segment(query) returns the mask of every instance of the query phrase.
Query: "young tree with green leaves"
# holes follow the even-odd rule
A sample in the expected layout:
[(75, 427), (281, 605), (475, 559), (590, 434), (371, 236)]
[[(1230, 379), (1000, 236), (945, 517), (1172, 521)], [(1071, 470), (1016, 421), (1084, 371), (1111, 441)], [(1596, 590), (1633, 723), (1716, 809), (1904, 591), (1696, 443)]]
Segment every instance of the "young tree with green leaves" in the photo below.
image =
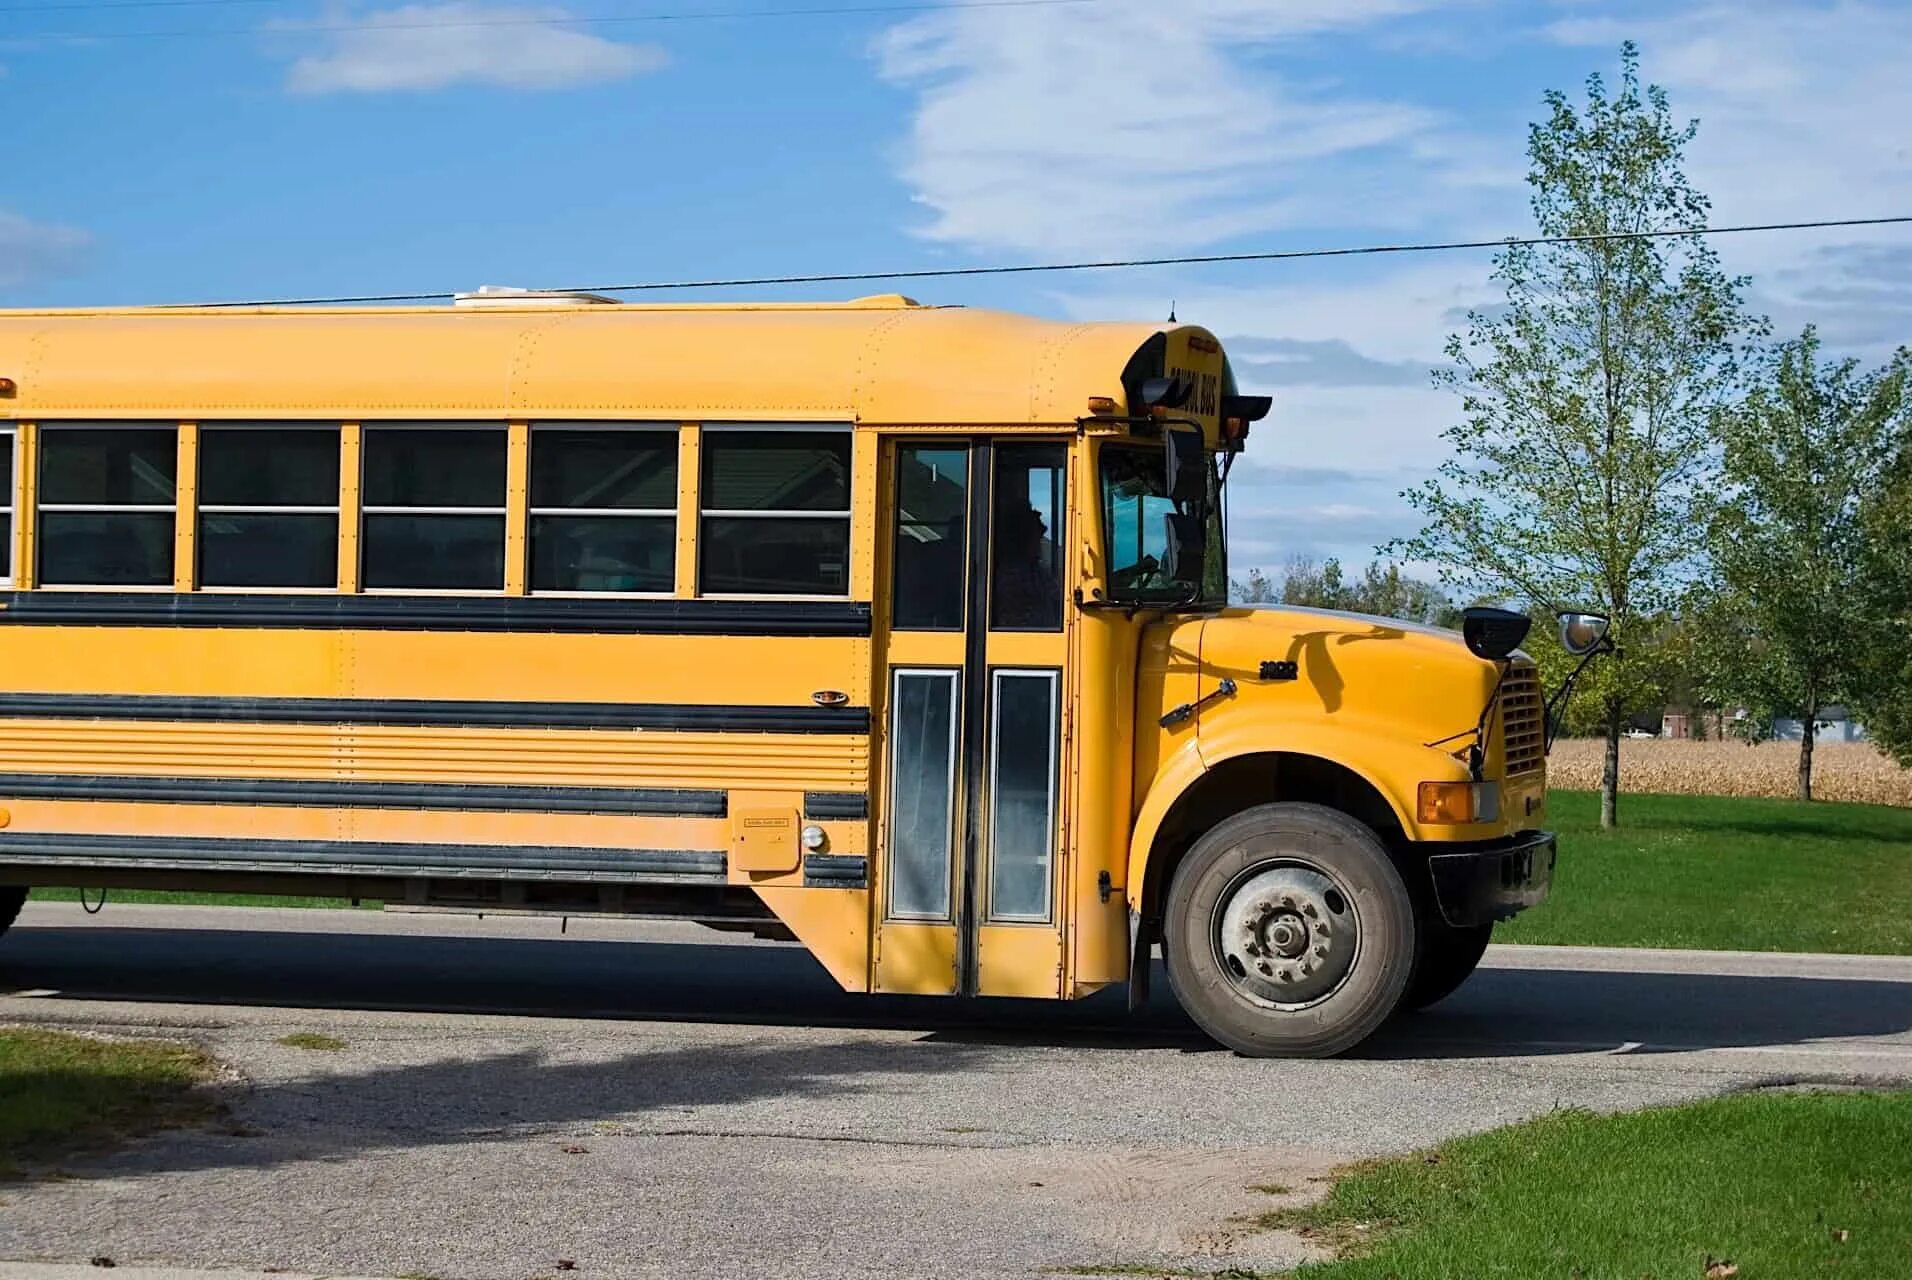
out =
[(1749, 327), (1740, 302), (1744, 281), (1726, 276), (1703, 236), (1682, 233), (1705, 226), (1710, 206), (1682, 172), (1684, 153), (1698, 126), (1674, 124), (1663, 90), (1639, 83), (1637, 49), (1627, 44), (1615, 90), (1598, 74), (1588, 78), (1584, 105), (1551, 91), (1547, 119), (1529, 128), (1531, 205), (1540, 237), (1597, 237), (1556, 244), (1510, 245), (1496, 255), (1494, 278), (1505, 290), (1505, 306), (1470, 313), (1466, 330), (1448, 340), (1449, 366), (1435, 378), (1461, 395), (1461, 421), (1444, 433), (1454, 452), (1434, 479), (1404, 495), (1424, 517), (1422, 533), (1383, 548), (1384, 554), (1439, 563), (1447, 582), (1491, 596), (1522, 598), (1543, 611), (1572, 606), (1606, 612), (1622, 652), (1595, 664), (1581, 696), (1595, 699), (1606, 736), (1601, 825), (1616, 825), (1620, 742), (1629, 709), (1655, 696), (1663, 667), (1651, 654), (1656, 631), (1640, 623), (1669, 614), (1703, 549), (1702, 529), (1692, 513), (1716, 460), (1711, 418), (1737, 389), (1739, 340)]
[(1715, 703), (1745, 707), (1758, 724), (1796, 715), (1802, 725), (1797, 780), (1798, 799), (1811, 800), (1816, 720), (1827, 705), (1866, 700), (1878, 606), (1874, 512), (1883, 496), (1895, 437), (1904, 416), (1908, 358), (1905, 353), (1877, 370), (1863, 371), (1857, 359), (1824, 362), (1817, 333), (1809, 326), (1800, 337), (1779, 345), (1742, 404), (1720, 415), (1724, 484), (1706, 505), (1714, 579), (1705, 586), (1698, 633), (1706, 692)]
[[(1865, 544), (1864, 589), (1871, 604), (1865, 638), (1860, 644), (1861, 682), (1852, 702), (1871, 739), (1904, 766), (1912, 769), (1912, 392), (1908, 392), (1901, 414), (1890, 436), (1878, 491), (1865, 506), (1861, 519), (1867, 533)], [(1894, 363), (1902, 375), (1912, 360), (1903, 348)]]

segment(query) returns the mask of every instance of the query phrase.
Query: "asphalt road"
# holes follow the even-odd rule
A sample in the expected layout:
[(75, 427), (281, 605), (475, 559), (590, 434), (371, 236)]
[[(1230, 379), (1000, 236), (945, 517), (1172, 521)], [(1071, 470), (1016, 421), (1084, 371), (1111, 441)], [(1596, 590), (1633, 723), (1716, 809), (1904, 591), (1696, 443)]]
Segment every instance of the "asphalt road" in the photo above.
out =
[[(527, 919), (116, 906), (89, 918), (70, 905), (33, 904), (0, 950), (0, 1020), (194, 1038), (234, 1067), (228, 1122), (73, 1164), (73, 1175), (0, 1193), (0, 1259), (164, 1264), (519, 1280), (574, 1269), (588, 1276), (1034, 1276), (1045, 1268), (1140, 1262), (1208, 1269), (1292, 1264), (1301, 1243), (1248, 1227), (1245, 1215), (1305, 1194), (1334, 1165), (1569, 1106), (1622, 1109), (1771, 1084), (1912, 1080), (1912, 959), (1498, 947), (1458, 996), (1383, 1033), (1357, 1056), (1328, 1062), (1249, 1061), (1212, 1048), (1166, 996), (1131, 1018), (1119, 990), (1073, 1005), (845, 996), (800, 949), (655, 924)], [(319, 1031), (346, 1042), (336, 1053), (278, 1045), (293, 1031)]]

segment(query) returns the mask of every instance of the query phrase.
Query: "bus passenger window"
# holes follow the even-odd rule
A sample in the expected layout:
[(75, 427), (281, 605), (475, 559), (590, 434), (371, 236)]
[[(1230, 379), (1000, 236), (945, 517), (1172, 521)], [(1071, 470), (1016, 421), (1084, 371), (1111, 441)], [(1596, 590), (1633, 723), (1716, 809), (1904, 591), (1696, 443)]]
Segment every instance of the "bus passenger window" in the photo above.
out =
[(364, 433), (364, 512), (361, 548), (363, 583), (368, 589), (497, 590), (503, 589), (506, 485), (506, 433), (503, 428), (367, 427)]
[(331, 588), (337, 582), (340, 445), (338, 428), (290, 424), (279, 426), (202, 426), (199, 434), (197, 543), (200, 585), (211, 587)]
[(963, 627), (966, 574), (966, 524), (968, 500), (968, 449), (959, 446), (909, 445), (897, 449), (895, 537), (894, 544), (892, 626), (900, 630), (959, 630)]
[(175, 426), (74, 426), (43, 424), (41, 433), (38, 520), (40, 582), (50, 585), (119, 586), (171, 586), (173, 581), (177, 437)]
[(705, 427), (702, 442), (700, 592), (707, 594), (848, 595), (852, 431), (835, 429)]
[(991, 630), (1055, 631), (1062, 627), (1061, 549), (1066, 455), (1064, 446), (1044, 444), (998, 445), (991, 554)]
[(4, 489), (0, 491), (0, 583), (11, 583), (16, 576), (13, 567), (13, 511), (14, 489), (17, 476), (14, 461), (14, 433), (8, 429), (0, 429), (0, 484), (4, 484)]
[(530, 584), (533, 591), (667, 593), (674, 589), (678, 440), (676, 428), (626, 428), (534, 425), (531, 438), (530, 473)]

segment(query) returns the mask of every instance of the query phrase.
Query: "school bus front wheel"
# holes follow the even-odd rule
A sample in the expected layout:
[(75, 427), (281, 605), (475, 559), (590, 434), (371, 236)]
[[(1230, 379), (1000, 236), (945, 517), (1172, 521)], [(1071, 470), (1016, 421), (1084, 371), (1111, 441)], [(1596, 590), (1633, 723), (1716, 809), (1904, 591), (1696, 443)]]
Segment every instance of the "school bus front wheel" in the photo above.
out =
[(1306, 802), (1258, 805), (1221, 822), (1195, 842), (1171, 882), (1164, 929), (1171, 981), (1185, 1010), (1210, 1036), (1248, 1056), (1332, 1056), (1363, 1040), (1387, 1019), (1406, 994), (1416, 952), (1416, 918), (1410, 893), (1387, 850), (1370, 828), (1336, 810)]

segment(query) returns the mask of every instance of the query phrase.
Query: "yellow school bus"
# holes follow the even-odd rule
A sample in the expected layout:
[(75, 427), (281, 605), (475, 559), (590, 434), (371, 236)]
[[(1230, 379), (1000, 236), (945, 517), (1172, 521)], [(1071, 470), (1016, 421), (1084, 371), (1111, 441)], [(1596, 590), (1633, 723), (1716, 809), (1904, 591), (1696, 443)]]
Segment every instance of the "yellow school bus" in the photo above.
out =
[(37, 885), (339, 895), (421, 905), (665, 917), (796, 939), (848, 990), (1073, 999), (1124, 981), (1139, 1000), (1159, 942), (1177, 995), (1202, 1028), (1246, 1054), (1328, 1054), (1356, 1044), (1396, 1010), (1440, 999), (1473, 970), (1494, 921), (1540, 900), (1550, 886), (1541, 690), (1510, 615), (1463, 635), (1371, 617), (1226, 604), (1225, 476), (1269, 402), (1238, 393), (1220, 342), (1196, 326), (1064, 323), (884, 296), (826, 305), (626, 305), (588, 296), (488, 291), (439, 308), (0, 311), (0, 790), (0, 925)]

